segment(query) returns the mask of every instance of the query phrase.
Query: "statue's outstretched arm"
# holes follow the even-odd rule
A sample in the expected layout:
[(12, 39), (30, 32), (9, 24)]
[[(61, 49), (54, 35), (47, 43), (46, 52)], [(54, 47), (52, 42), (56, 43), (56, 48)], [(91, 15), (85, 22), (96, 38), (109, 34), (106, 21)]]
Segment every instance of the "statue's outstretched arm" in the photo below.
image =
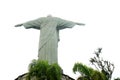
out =
[(19, 24), (15, 25), (15, 27), (20, 27), (24, 25), (22, 24)]
[(79, 25), (83, 25), (84, 26), (86, 24), (82, 23), (77, 23), (77, 22), (74, 24)]

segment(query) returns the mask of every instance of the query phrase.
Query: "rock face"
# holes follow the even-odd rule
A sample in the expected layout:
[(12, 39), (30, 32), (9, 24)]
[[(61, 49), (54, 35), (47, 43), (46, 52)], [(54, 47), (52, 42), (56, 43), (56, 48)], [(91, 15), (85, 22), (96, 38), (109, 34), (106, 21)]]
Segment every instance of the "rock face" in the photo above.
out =
[[(26, 77), (27, 77), (27, 73), (24, 74), (19, 76), (14, 80), (27, 80)], [(67, 75), (63, 74), (62, 75), (62, 79), (60, 80), (76, 80), (72, 78)], [(30, 80), (36, 80), (36, 78), (34, 77)]]

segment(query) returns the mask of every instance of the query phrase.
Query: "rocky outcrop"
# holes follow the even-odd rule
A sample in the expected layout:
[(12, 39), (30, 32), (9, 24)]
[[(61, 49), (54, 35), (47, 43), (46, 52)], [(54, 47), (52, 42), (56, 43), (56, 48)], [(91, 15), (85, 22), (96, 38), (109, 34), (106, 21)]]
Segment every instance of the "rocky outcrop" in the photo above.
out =
[[(26, 73), (24, 74), (19, 76), (14, 80), (27, 80), (27, 78), (26, 78), (28, 74)], [(62, 75), (62, 79), (60, 80), (76, 80), (72, 78), (67, 75), (63, 74)], [(34, 77), (30, 80), (36, 80), (36, 78)]]

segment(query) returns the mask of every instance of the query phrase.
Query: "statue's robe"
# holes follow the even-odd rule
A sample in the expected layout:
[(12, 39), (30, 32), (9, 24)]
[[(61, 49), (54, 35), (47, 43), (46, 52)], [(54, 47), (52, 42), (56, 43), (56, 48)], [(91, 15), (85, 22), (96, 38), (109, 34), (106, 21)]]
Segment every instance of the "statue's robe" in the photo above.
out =
[(58, 61), (58, 54), (56, 53), (58, 53), (57, 49), (58, 51), (57, 47), (58, 49), (59, 34), (59, 30), (66, 28), (71, 28), (76, 24), (73, 22), (65, 20), (55, 17), (42, 17), (35, 20), (32, 20), (25, 23), (22, 25), (27, 29), (32, 28), (39, 29), (40, 31), (40, 39), (39, 44), (38, 55), (38, 59), (41, 60), (45, 60), (49, 62), (49, 64), (57, 63)]

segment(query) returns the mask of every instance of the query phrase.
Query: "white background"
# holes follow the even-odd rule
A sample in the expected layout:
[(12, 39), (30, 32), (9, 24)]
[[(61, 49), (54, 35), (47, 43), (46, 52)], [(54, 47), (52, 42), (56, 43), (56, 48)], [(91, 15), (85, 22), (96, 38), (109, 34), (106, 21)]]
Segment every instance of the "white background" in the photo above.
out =
[(26, 73), (28, 70), (28, 65), (33, 59), (37, 59), (38, 51), (38, 46), (40, 31), (38, 30), (31, 29), (27, 30), (23, 27), (17, 28), (14, 27), (16, 24), (35, 19), (41, 17), (48, 16), (46, 15), (51, 14), (54, 16), (73, 21), (78, 22), (84, 23), (87, 24), (83, 27), (84, 26), (76, 26), (71, 29), (65, 29), (60, 31), (60, 40), (58, 50), (59, 56), (59, 63), (60, 65), (63, 69), (65, 74), (69, 75), (74, 78), (78, 78), (78, 75), (73, 74), (72, 69), (75, 62), (81, 62), (89, 66), (91, 66), (89, 59), (95, 54), (93, 54), (96, 49), (100, 47), (102, 47), (103, 48), (102, 53), (102, 57), (107, 60), (110, 61), (115, 64), (115, 70), (113, 74), (113, 77), (120, 77), (120, 66), (119, 61), (120, 55), (119, 57), (120, 51), (120, 27), (120, 4), (119, 0), (1, 0), (0, 3), (0, 79), (3, 80), (13, 80), (20, 75)]

